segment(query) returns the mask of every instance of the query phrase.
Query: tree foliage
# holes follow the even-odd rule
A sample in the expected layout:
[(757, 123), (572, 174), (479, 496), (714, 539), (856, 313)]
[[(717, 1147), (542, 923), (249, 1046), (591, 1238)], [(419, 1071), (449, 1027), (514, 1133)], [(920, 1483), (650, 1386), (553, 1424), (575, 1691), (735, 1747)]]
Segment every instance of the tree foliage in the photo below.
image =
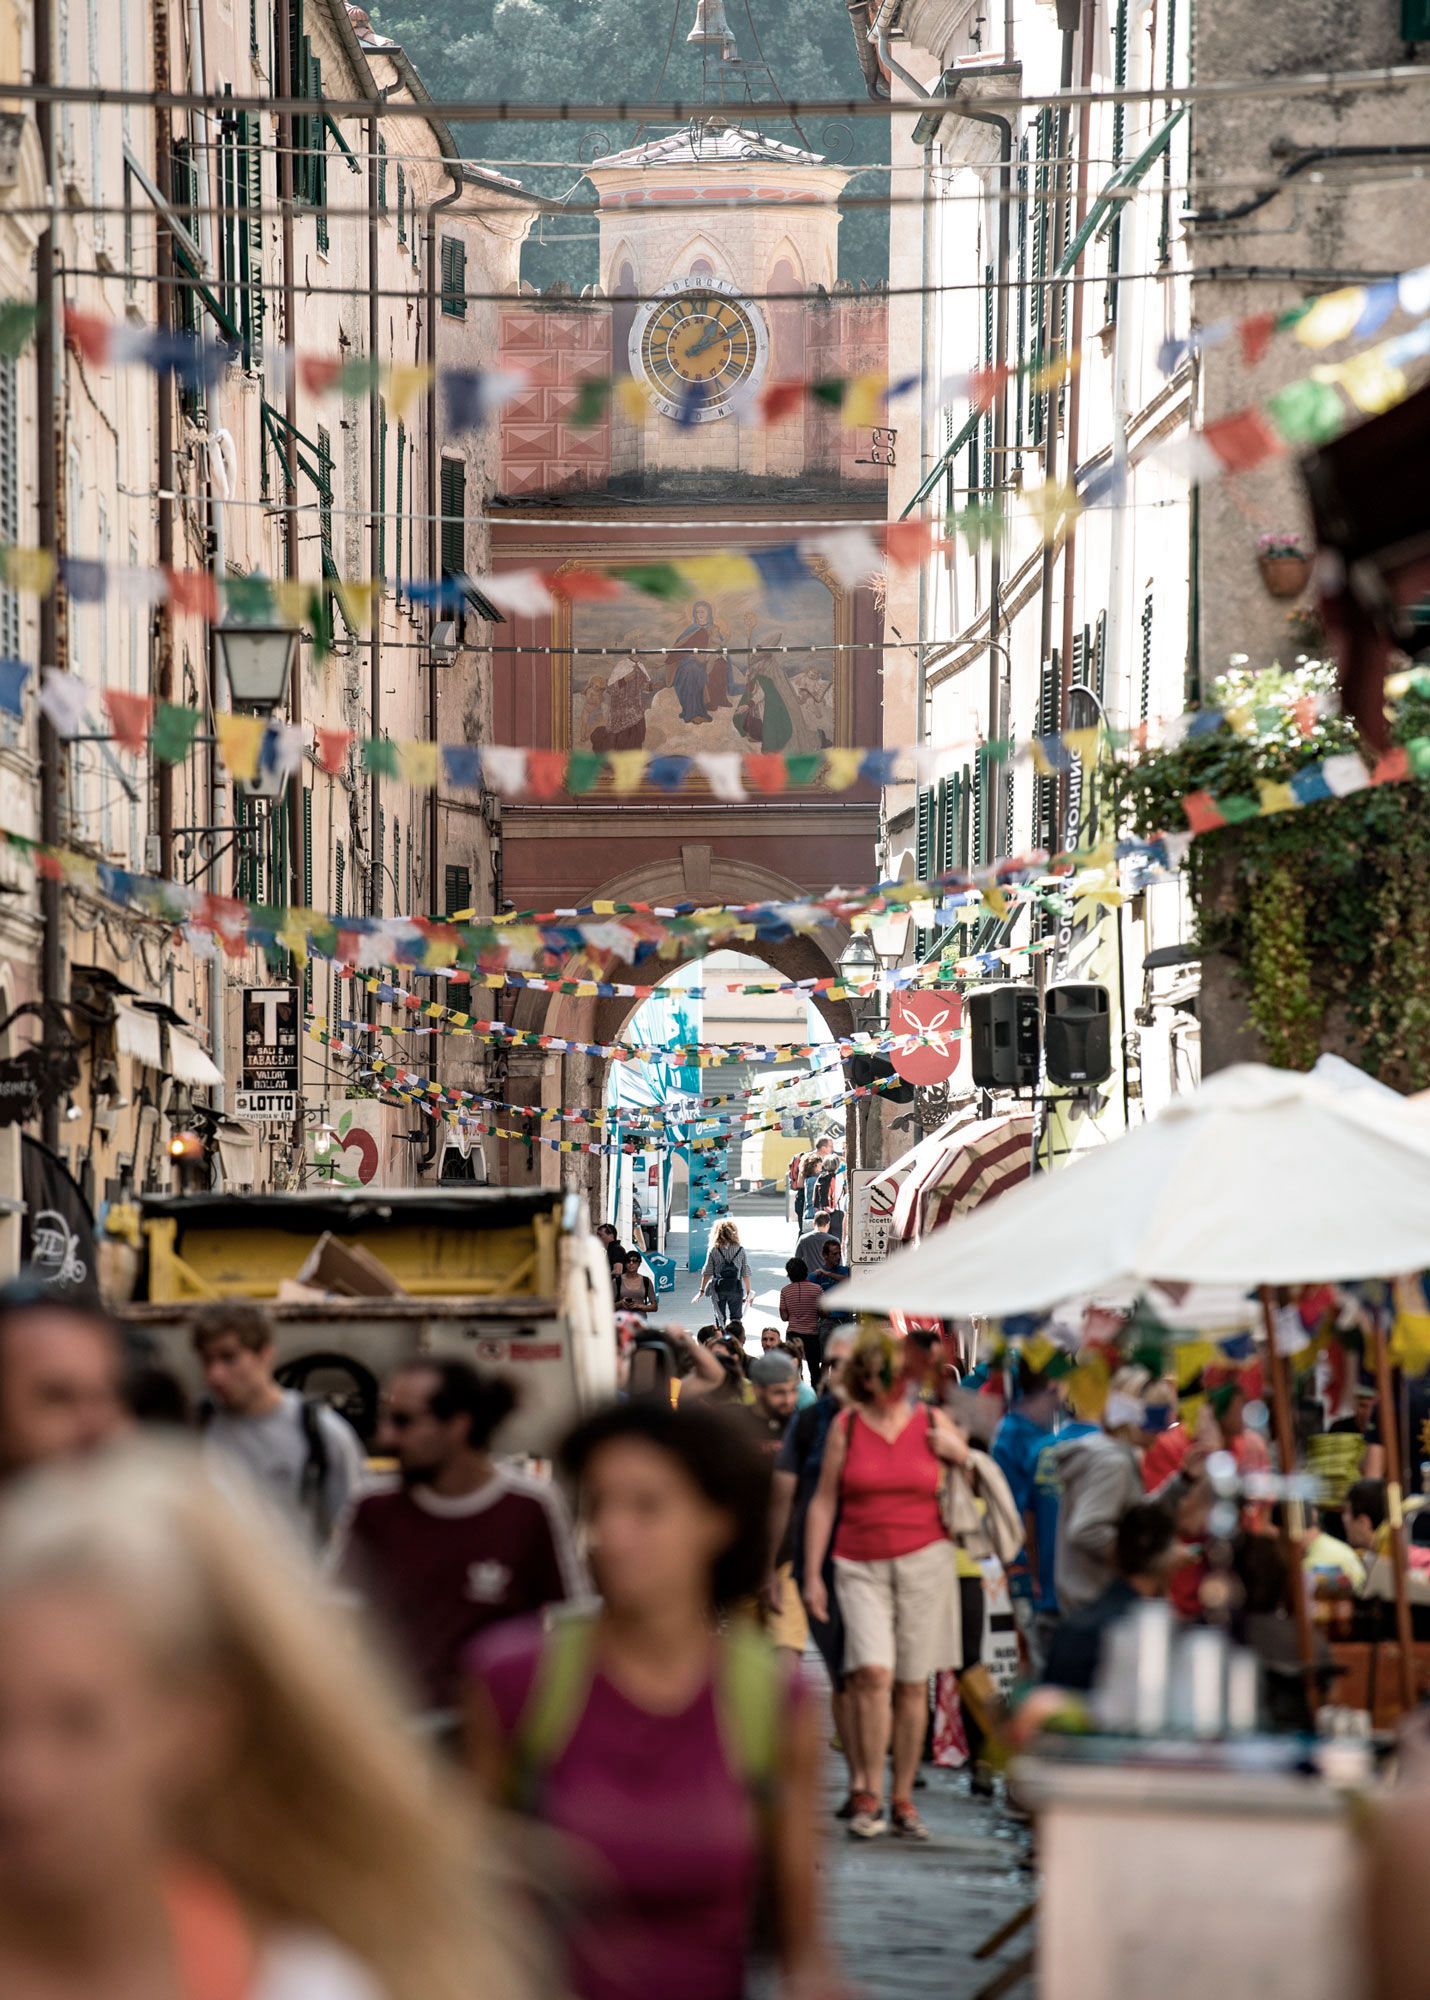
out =
[[(691, 102), (702, 94), (702, 58), (684, 43), (695, 16), (695, 0), (379, 0), (370, 13), (379, 31), (402, 43), (435, 98), (496, 102), (653, 101), (659, 96)], [(744, 59), (758, 64), (761, 46), (780, 94), (795, 99), (864, 98), (864, 85), (843, 0), (726, 0), (727, 16)], [(453, 127), (466, 155), (506, 171), (543, 194), (582, 203), (594, 193), (579, 171), (589, 160), (637, 141), (634, 122), (590, 125), (512, 121)], [(757, 70), (750, 80), (760, 108), (740, 114), (774, 138), (801, 145), (848, 166), (888, 162), (888, 128), (881, 118), (804, 124), (802, 136), (782, 109), (768, 78)], [(575, 286), (595, 282), (597, 235), (594, 216), (543, 217), (524, 251), (524, 275), (541, 286), (559, 279)], [(887, 213), (864, 209), (845, 214), (840, 231), (840, 275), (857, 280), (881, 279), (887, 273)], [(887, 172), (856, 173), (847, 191), (863, 197), (887, 193)]]

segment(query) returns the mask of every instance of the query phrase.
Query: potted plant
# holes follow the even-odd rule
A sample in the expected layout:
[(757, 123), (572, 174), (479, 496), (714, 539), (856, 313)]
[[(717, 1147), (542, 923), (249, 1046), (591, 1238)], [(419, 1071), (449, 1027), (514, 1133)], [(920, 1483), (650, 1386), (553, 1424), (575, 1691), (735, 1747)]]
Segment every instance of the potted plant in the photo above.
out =
[(1289, 598), (1298, 595), (1305, 585), (1310, 572), (1311, 560), (1301, 536), (1297, 532), (1277, 530), (1261, 534), (1258, 539), (1258, 559), (1265, 586), (1272, 597)]

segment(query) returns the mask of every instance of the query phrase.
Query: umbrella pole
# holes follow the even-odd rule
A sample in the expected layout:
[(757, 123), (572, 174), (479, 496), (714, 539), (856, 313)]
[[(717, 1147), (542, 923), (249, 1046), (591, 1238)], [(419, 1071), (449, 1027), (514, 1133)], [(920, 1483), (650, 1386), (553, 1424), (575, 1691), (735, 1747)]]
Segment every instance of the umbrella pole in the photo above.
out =
[(1404, 1714), (1408, 1717), (1416, 1706), (1418, 1692), (1413, 1645), (1413, 1631), (1408, 1589), (1408, 1571), (1403, 1520), (1403, 1494), (1401, 1476), (1400, 1428), (1393, 1393), (1387, 1338), (1382, 1314), (1378, 1310), (1372, 1315), (1374, 1327), (1374, 1357), (1383, 1446), (1386, 1454), (1386, 1498), (1395, 1593), (1395, 1607), (1401, 1701)]
[[(1276, 1310), (1270, 1287), (1261, 1287), (1260, 1295), (1268, 1352), (1268, 1368), (1272, 1389), (1273, 1418), (1283, 1478), (1289, 1478), (1297, 1464), (1286, 1355), (1280, 1352), (1276, 1336)], [(1291, 1509), (1294, 1504), (1299, 1518), (1300, 1502), (1283, 1502), (1282, 1517), (1282, 1538), (1288, 1562), (1289, 1584), (1308, 1705), (1313, 1717), (1319, 1705), (1314, 1641), (1300, 1552), (1291, 1528)]]

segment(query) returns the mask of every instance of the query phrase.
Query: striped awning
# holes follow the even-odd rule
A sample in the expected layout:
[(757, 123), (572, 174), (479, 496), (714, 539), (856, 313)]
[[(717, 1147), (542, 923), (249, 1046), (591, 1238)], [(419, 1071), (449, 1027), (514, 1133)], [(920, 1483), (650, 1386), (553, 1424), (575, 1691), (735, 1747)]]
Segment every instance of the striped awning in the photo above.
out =
[(902, 1182), (893, 1213), (893, 1233), (905, 1242), (920, 1240), (954, 1216), (967, 1212), (1031, 1175), (1033, 1121), (1030, 1112), (1018, 1111), (990, 1119), (961, 1122)]
[(900, 1192), (911, 1176), (919, 1175), (935, 1160), (942, 1156), (953, 1134), (977, 1119), (977, 1101), (970, 1098), (933, 1132), (883, 1170), (869, 1185), (867, 1197), (871, 1216), (880, 1218), (893, 1217)]

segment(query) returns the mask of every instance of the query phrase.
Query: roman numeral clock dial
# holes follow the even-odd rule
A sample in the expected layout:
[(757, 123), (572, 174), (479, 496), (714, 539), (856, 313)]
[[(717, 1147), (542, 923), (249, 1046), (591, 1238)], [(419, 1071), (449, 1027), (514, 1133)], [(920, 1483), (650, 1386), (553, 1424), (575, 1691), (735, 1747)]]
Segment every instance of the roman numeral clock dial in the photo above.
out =
[(736, 287), (724, 280), (676, 279), (640, 308), (632, 325), (628, 358), (632, 373), (646, 385), (662, 414), (675, 417), (686, 406), (692, 384), (703, 388), (704, 399), (695, 413), (696, 422), (711, 422), (729, 416), (736, 390), (756, 388), (763, 377), (768, 357), (768, 331), (756, 303), (742, 298)]

